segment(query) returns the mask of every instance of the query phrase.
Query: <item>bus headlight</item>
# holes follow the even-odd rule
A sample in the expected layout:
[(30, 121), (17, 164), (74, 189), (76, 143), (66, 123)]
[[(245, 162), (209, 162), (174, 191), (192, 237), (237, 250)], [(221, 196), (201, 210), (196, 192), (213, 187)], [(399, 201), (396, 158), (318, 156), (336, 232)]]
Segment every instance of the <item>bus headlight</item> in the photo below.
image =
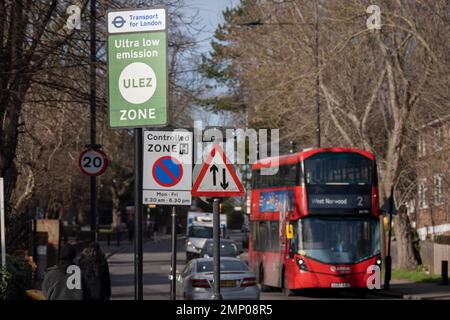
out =
[(308, 271), (308, 269), (304, 260), (300, 258), (298, 258), (297, 261), (297, 263), (300, 269), (306, 271)]
[(382, 263), (382, 261), (379, 257), (376, 261), (376, 263), (379, 267)]

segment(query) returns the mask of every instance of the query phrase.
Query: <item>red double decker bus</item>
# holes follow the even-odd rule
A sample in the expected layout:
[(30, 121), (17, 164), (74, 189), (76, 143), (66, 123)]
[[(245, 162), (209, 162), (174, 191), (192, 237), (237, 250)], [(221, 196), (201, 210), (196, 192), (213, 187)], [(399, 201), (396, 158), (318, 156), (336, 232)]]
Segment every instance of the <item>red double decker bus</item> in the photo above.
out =
[(367, 287), (368, 267), (372, 265), (381, 265), (378, 194), (376, 161), (373, 153), (351, 148), (319, 148), (279, 157), (263, 159), (255, 163), (252, 168), (251, 211), (250, 215), (251, 229), (249, 240), (249, 265), (257, 275), (262, 291), (272, 287), (282, 288), (285, 293), (290, 294), (298, 289), (313, 288), (350, 288), (359, 289)]

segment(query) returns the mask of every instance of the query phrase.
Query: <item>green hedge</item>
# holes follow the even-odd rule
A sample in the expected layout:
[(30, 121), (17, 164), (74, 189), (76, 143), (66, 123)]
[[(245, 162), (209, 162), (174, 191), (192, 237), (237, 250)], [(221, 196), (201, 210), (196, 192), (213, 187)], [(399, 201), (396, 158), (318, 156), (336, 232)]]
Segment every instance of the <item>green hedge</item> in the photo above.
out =
[(0, 268), (0, 300), (21, 300), (26, 299), (25, 291), (32, 287), (32, 269), (28, 262), (11, 256), (7, 255), (7, 261), (6, 268)]

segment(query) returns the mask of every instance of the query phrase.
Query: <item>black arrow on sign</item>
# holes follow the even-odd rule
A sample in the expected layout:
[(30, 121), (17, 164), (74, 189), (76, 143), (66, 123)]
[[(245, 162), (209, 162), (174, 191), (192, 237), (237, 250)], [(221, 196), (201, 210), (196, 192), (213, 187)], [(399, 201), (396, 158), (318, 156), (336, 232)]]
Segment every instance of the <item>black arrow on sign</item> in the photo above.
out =
[(223, 189), (226, 190), (229, 185), (229, 184), (226, 180), (226, 170), (224, 167), (222, 171), (223, 175), (223, 179), (221, 180), (223, 180), (220, 184)]
[(219, 170), (217, 166), (216, 165), (212, 165), (209, 171), (213, 173), (213, 185), (216, 186), (216, 174), (218, 171)]

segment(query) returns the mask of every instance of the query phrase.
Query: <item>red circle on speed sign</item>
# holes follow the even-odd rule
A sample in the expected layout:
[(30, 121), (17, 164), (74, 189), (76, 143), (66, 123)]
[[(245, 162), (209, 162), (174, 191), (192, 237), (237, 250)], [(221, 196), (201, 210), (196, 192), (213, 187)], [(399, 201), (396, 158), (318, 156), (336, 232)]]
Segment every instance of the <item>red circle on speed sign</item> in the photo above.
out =
[(103, 151), (99, 150), (86, 150), (81, 153), (79, 160), (79, 166), (82, 172), (83, 173), (89, 176), (98, 176), (104, 173), (107, 168), (108, 162), (107, 156)]

